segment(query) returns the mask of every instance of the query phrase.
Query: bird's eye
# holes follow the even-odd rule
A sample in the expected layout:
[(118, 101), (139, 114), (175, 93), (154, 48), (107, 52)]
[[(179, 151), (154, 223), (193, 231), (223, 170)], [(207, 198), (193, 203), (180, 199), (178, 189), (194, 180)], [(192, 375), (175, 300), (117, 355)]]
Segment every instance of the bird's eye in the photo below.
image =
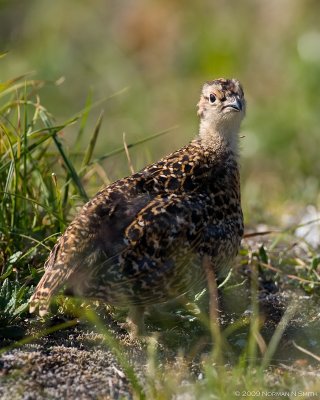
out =
[(209, 99), (211, 104), (213, 104), (215, 102), (216, 98), (214, 94), (210, 94)]

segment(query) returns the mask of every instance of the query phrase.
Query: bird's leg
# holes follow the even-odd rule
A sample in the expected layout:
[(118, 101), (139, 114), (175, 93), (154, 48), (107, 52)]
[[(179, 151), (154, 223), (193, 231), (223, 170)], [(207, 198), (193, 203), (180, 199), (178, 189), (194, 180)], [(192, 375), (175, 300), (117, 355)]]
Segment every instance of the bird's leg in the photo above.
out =
[(130, 306), (126, 322), (127, 322), (128, 327), (130, 332), (130, 336), (134, 338), (145, 335), (144, 317), (145, 307), (143, 306)]
[(209, 307), (210, 327), (212, 338), (215, 344), (213, 353), (213, 357), (218, 364), (223, 365), (223, 357), (222, 348), (224, 344), (223, 338), (221, 334), (219, 321), (218, 314), (219, 309), (218, 306), (218, 292), (216, 278), (213, 265), (211, 260), (209, 256), (205, 255), (202, 260), (202, 265), (204, 269), (206, 277), (209, 294)]
[(219, 326), (218, 311), (219, 307), (218, 300), (218, 292), (216, 278), (213, 265), (211, 260), (208, 255), (204, 255), (202, 260), (202, 264), (206, 277), (209, 295), (209, 313), (211, 330), (214, 336), (219, 333)]

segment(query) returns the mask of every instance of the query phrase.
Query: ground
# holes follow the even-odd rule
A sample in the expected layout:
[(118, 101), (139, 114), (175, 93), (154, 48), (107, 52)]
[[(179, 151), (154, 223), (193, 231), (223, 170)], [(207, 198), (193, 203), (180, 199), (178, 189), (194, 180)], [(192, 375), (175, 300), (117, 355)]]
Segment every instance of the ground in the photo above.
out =
[[(209, 331), (190, 310), (197, 312), (198, 307), (206, 308), (207, 297), (197, 295), (196, 303), (186, 310), (175, 304), (169, 307), (175, 317), (169, 325), (151, 318), (152, 311), (147, 319), (149, 338), (131, 339), (120, 322), (122, 316), (113, 310), (99, 312), (100, 322), (84, 322), (83, 318), (62, 320), (60, 315), (48, 319), (44, 325), (39, 319), (29, 318), (12, 327), (12, 332), (2, 331), (2, 348), (8, 348), (0, 355), (0, 399), (122, 399), (143, 398), (146, 392), (146, 398), (205, 399), (210, 373), (207, 369), (207, 362), (215, 345)], [(263, 385), (266, 396), (266, 390), (277, 390), (284, 395), (286, 386), (301, 392), (299, 398), (307, 398), (304, 392), (318, 393), (309, 397), (320, 398), (318, 359), (317, 360), (320, 326), (319, 300), (316, 291), (309, 294), (294, 282), (304, 279), (296, 275), (292, 278), (283, 270), (281, 274), (272, 270), (272, 258), (274, 254), (285, 253), (287, 261), (306, 251), (303, 246), (291, 246), (290, 255), (284, 251), (288, 248), (282, 242), (271, 252), (271, 238), (245, 240), (242, 254), (237, 261), (238, 266), (225, 286), (219, 290), (220, 328), (226, 333), (223, 354), (225, 371), (232, 376), (239, 360), (247, 347), (252, 335), (255, 307), (259, 308), (257, 335), (257, 348), (254, 352), (246, 351), (248, 364), (253, 355), (255, 368), (263, 365), (267, 353), (270, 352), (270, 360), (265, 364)], [(246, 390), (247, 382), (238, 385), (242, 397), (253, 398), (254, 394)], [(24, 345), (14, 342), (20, 337), (29, 338)], [(163, 381), (162, 370), (166, 372), (168, 382)], [(66, 328), (55, 331), (55, 327), (64, 324)], [(270, 268), (261, 268), (266, 260)], [(273, 340), (276, 344), (275, 352), (271, 349)], [(256, 387), (262, 399), (262, 388)], [(257, 287), (255, 303), (252, 295)], [(174, 371), (175, 377), (170, 379), (170, 371)], [(13, 339), (13, 331), (19, 337)], [(169, 385), (176, 385), (175, 390)], [(164, 397), (155, 397), (159, 396), (160, 391)], [(291, 384), (295, 378), (296, 385)], [(101, 322), (107, 329), (101, 327)]]

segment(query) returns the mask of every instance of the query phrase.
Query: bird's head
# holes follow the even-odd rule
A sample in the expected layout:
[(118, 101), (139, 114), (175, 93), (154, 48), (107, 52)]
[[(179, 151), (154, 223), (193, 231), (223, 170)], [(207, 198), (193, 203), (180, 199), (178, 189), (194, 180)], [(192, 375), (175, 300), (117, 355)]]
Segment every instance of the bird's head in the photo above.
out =
[(200, 136), (208, 143), (218, 135), (221, 139), (227, 140), (232, 146), (237, 144), (238, 140), (238, 134), (241, 122), (245, 115), (246, 104), (243, 90), (239, 81), (235, 79), (224, 79), (222, 78), (207, 82), (203, 86), (200, 99), (198, 106), (198, 114), (200, 117)]

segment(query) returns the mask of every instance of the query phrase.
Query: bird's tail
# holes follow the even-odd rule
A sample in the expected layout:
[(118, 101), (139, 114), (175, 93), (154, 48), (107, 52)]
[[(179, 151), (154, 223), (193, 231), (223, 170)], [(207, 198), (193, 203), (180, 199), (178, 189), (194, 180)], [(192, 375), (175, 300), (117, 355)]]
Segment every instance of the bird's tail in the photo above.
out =
[(48, 313), (50, 302), (52, 298), (66, 281), (69, 277), (72, 271), (70, 268), (66, 268), (65, 264), (61, 262), (57, 256), (59, 252), (59, 243), (57, 243), (50, 254), (48, 259), (45, 264), (45, 272), (43, 276), (37, 286), (34, 293), (31, 298), (29, 302), (29, 309), (30, 313), (32, 313), (39, 309), (39, 315), (42, 316), (46, 315)]

